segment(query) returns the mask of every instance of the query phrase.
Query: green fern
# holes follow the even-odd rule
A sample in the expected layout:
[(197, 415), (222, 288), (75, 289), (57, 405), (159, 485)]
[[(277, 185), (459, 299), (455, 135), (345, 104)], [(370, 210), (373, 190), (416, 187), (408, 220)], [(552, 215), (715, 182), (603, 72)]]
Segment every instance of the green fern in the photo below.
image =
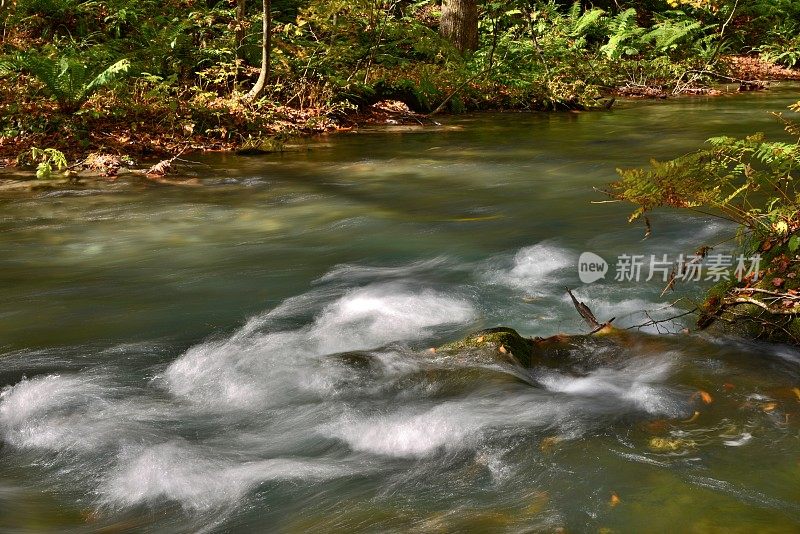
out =
[(682, 41), (693, 36), (701, 27), (701, 23), (697, 21), (687, 20), (674, 21), (670, 20), (666, 20), (657, 24), (649, 31), (641, 36), (640, 41), (646, 43), (654, 43), (655, 49), (660, 52), (665, 52), (674, 49)]
[(32, 76), (42, 83), (46, 92), (58, 102), (59, 108), (63, 113), (74, 113), (98, 90), (109, 85), (122, 75), (127, 73), (130, 67), (130, 62), (126, 59), (118, 61), (103, 69), (89, 67), (81, 58), (71, 55), (65, 55), (53, 58), (36, 53), (19, 53), (5, 63), (7, 67)]
[(639, 26), (636, 20), (637, 14), (636, 9), (630, 8), (609, 19), (608, 24), (610, 35), (608, 43), (602, 46), (600, 50), (612, 59), (617, 59), (623, 55), (634, 55), (639, 53), (639, 49), (636, 45), (636, 41), (640, 38), (645, 31), (645, 29)]
[[(601, 9), (591, 9), (586, 11), (578, 17), (570, 17), (573, 22), (571, 30), (571, 35), (576, 36), (581, 36), (588, 30), (596, 26), (601, 21), (605, 14), (605, 11)], [(575, 2), (575, 6), (580, 7), (580, 3)]]
[[(765, 140), (763, 134), (756, 134), (741, 139), (725, 136), (708, 139), (709, 148), (666, 162), (652, 161), (649, 169), (619, 170), (621, 179), (613, 184), (609, 193), (614, 197), (631, 202), (638, 206), (631, 219), (639, 217), (647, 211), (664, 206), (691, 209), (701, 207), (710, 208), (750, 229), (756, 237), (765, 238), (771, 236), (779, 222), (788, 227), (797, 227), (800, 222), (800, 188), (794, 179), (800, 164), (800, 138), (790, 142)], [(787, 120), (787, 131), (792, 137), (797, 136), (797, 124)], [(799, 104), (792, 107), (792, 111), (800, 111)]]

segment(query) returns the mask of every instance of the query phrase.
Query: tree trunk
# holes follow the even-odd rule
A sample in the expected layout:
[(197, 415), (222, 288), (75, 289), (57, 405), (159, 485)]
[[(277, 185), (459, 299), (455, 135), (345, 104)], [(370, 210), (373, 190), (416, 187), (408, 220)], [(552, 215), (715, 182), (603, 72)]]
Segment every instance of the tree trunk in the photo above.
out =
[(263, 92), (270, 74), (271, 54), (271, 0), (263, 0), (263, 24), (262, 47), (262, 58), (261, 71), (258, 79), (256, 83), (247, 95), (247, 99), (251, 100), (260, 97)]
[(245, 29), (244, 25), (245, 19), (245, 4), (246, 0), (236, 0), (236, 8), (235, 12), (236, 22), (236, 30), (235, 34), (236, 44), (236, 55), (237, 59), (241, 58), (241, 50), (245, 36)]
[(478, 13), (477, 0), (443, 0), (440, 33), (446, 38), (463, 54), (475, 51), (478, 47)]

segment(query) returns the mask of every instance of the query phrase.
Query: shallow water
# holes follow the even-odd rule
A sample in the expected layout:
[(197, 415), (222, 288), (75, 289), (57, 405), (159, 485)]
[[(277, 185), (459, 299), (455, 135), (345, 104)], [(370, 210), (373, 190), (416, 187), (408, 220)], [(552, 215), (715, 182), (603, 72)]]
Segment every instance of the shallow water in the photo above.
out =
[[(663, 283), (601, 281), (585, 287), (578, 280), (577, 257), (591, 250), (610, 260), (622, 253), (675, 255), (730, 238), (734, 229), (717, 219), (666, 212), (651, 217), (655, 233), (645, 242), (642, 227), (626, 224), (627, 206), (589, 203), (604, 198), (592, 189), (615, 179), (614, 169), (681, 154), (711, 135), (781, 131), (768, 112), (782, 110), (799, 96), (792, 85), (764, 94), (632, 104), (606, 114), (491, 114), (443, 119), (441, 128), (383, 130), (314, 141), (305, 152), (250, 158), (206, 156), (194, 167), (205, 186), (183, 189), (123, 182), (109, 191), (77, 191), (0, 198), (0, 440), (0, 532), (113, 530), (142, 532), (321, 531), (595, 531), (796, 532), (800, 527), (800, 371), (800, 352), (787, 347), (635, 330), (619, 342), (576, 340), (557, 364), (526, 370), (485, 358), (433, 353), (426, 350), (476, 329), (504, 324), (534, 336), (586, 331), (563, 291), (572, 286), (600, 317), (628, 327), (646, 322), (643, 309), (660, 318), (677, 314), (687, 305), (671, 303), (699, 288), (660, 298)], [(662, 325), (677, 333), (684, 323)]]

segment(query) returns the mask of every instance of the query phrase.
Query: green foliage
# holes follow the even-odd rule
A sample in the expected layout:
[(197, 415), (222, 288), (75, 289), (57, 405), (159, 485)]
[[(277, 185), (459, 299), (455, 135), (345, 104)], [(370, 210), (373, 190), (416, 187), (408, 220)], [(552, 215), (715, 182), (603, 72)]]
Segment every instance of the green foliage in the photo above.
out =
[(607, 43), (601, 47), (601, 51), (605, 53), (610, 59), (617, 59), (624, 55), (634, 55), (638, 54), (640, 50), (637, 46), (641, 37), (645, 34), (645, 29), (639, 26), (637, 22), (637, 13), (635, 9), (631, 8), (620, 13), (608, 21), (607, 25), (609, 32), (609, 39)]
[[(612, 185), (609, 193), (616, 198), (630, 202), (638, 206), (630, 220), (635, 220), (648, 211), (660, 207), (669, 207), (691, 209), (710, 209), (750, 230), (756, 238), (762, 240), (775, 235), (786, 235), (800, 226), (800, 190), (795, 179), (800, 163), (800, 128), (796, 123), (786, 120), (787, 131), (793, 138), (790, 142), (766, 140), (761, 133), (740, 139), (725, 136), (708, 139), (709, 148), (666, 162), (652, 161), (649, 169), (619, 170), (621, 179)], [(791, 107), (795, 111), (800, 111), (799, 103)]]
[(792, 21), (772, 29), (769, 35), (768, 42), (757, 48), (764, 59), (770, 62), (783, 65), (790, 68), (800, 66), (800, 25)]
[[(142, 125), (155, 116), (162, 127), (203, 133), (228, 140), (273, 135), (271, 128), (288, 114), (311, 126), (385, 99), (401, 100), (420, 113), (441, 108), (455, 112), (489, 108), (544, 109), (558, 110), (596, 108), (600, 94), (616, 87), (643, 86), (667, 93), (687, 81), (700, 85), (708, 80), (688, 72), (725, 69), (714, 61), (724, 53), (760, 52), (764, 58), (791, 66), (799, 63), (797, 23), (800, 18), (800, 0), (596, 0), (590, 3), (571, 0), (487, 0), (480, 3), (479, 50), (464, 58), (439, 33), (441, 1), (436, 0), (273, 0), (273, 43), (270, 85), (261, 101), (244, 107), (236, 95), (246, 93), (258, 76), (261, 51), (261, 4), (249, 1), (242, 21), (237, 18), (234, 1), (178, 0), (14, 0), (0, 10), (5, 35), (0, 45), (0, 90), (24, 92), (18, 102), (0, 102), (0, 135), (16, 138), (50, 134), (69, 125), (75, 141), (84, 142), (91, 119)], [(51, 106), (36, 100), (41, 94), (55, 100), (62, 114), (54, 115)], [(91, 109), (85, 102), (102, 87), (110, 88), (93, 99)]]
[(6, 63), (7, 67), (12, 66), (19, 71), (35, 78), (43, 85), (46, 92), (57, 101), (61, 111), (65, 113), (75, 113), (91, 95), (98, 90), (109, 85), (122, 75), (127, 73), (131, 63), (127, 59), (120, 60), (104, 68), (100, 67), (92, 67), (86, 64), (85, 58), (74, 55), (66, 55), (51, 57), (34, 52), (17, 54)]
[(29, 157), (31, 162), (37, 165), (36, 170), (36, 178), (42, 180), (51, 179), (54, 168), (60, 171), (66, 169), (68, 165), (66, 157), (61, 151), (51, 148), (42, 149), (34, 147), (30, 150)]

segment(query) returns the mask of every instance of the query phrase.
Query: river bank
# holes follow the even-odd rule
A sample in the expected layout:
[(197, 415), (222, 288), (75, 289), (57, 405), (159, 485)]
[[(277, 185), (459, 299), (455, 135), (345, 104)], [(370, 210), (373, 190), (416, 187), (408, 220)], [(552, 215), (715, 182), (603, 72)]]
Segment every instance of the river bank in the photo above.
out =
[[(209, 113), (216, 116), (217, 128), (203, 131), (189, 118), (180, 118), (165, 100), (153, 100), (133, 108), (123, 106), (117, 97), (102, 95), (92, 100), (77, 115), (62, 115), (46, 101), (24, 97), (20, 100), (20, 88), (1, 82), (0, 95), (5, 102), (15, 102), (15, 112), (26, 115), (25, 121), (42, 122), (41, 133), (0, 137), (0, 168), (12, 169), (14, 177), (3, 180), (0, 190), (57, 188), (84, 179), (112, 178), (130, 172), (144, 174), (163, 183), (170, 181), (163, 169), (149, 173), (145, 172), (162, 159), (204, 152), (226, 152), (253, 155), (304, 149), (295, 140), (342, 132), (351, 132), (370, 127), (399, 125), (416, 126), (435, 125), (439, 116), (452, 114), (448, 107), (434, 116), (408, 107), (410, 102), (386, 100), (345, 109), (311, 109), (301, 110), (275, 104), (264, 107), (232, 98), (220, 98), (206, 103)], [(800, 72), (769, 64), (758, 57), (723, 57), (725, 75), (716, 78), (728, 84), (712, 86), (703, 83), (710, 73), (699, 73), (673, 85), (625, 85), (604, 90), (591, 107), (600, 110), (614, 105), (616, 99), (655, 99), (720, 96), (743, 91), (768, 89), (769, 83), (800, 79)], [(29, 154), (32, 147), (56, 149), (65, 155), (71, 171), (63, 181), (57, 173), (51, 183), (21, 185), (14, 181), (31, 177), (25, 170), (35, 168)], [(586, 110), (590, 104), (576, 97), (566, 97), (560, 111)], [(501, 99), (481, 104), (480, 111), (518, 111), (520, 106), (504, 107)], [(532, 110), (536, 110), (539, 105), (531, 101)], [(165, 171), (178, 169), (178, 163)]]

